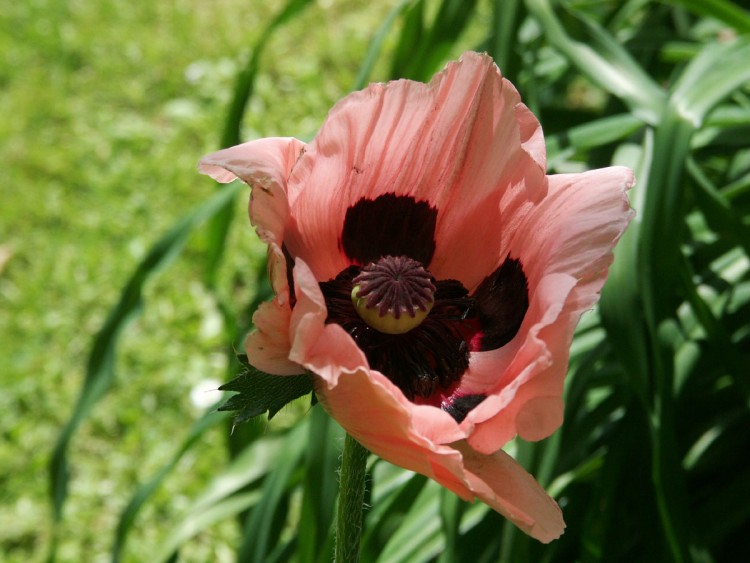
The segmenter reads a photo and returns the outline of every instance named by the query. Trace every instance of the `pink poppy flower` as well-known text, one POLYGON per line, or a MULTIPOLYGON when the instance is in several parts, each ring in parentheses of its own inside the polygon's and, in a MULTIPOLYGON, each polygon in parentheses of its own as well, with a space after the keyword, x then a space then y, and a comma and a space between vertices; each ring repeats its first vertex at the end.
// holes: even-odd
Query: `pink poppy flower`
POLYGON ((311 144, 288 138, 261 139, 214 153, 202 159, 199 170, 224 183, 240 178, 251 186, 250 220, 269 247, 269 271, 276 298, 260 307, 254 317, 256 329, 245 342, 249 361, 260 370, 280 376, 311 372, 319 402, 351 435, 372 452, 397 465, 426 475, 465 499, 481 499, 536 539, 546 543, 560 536, 565 526, 558 506, 519 464, 500 448, 515 436, 534 441, 549 436, 562 423, 562 394, 572 333, 580 315, 596 303, 612 259, 612 249, 633 215, 624 192, 635 183, 630 169, 615 167, 578 174, 545 176, 545 145, 539 123, 488 56, 469 52, 424 84, 407 80, 373 85, 338 102, 311 144))

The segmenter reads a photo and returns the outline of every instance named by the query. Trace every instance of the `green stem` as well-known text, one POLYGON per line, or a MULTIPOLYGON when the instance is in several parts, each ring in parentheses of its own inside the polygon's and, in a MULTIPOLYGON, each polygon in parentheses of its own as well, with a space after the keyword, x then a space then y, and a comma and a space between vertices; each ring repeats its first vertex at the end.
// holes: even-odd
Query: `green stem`
POLYGON ((339 495, 337 511, 336 528, 335 563, 357 563, 359 559, 359 552, 362 529, 364 495, 365 489, 366 463, 369 452, 347 433, 345 440, 340 469, 339 495))

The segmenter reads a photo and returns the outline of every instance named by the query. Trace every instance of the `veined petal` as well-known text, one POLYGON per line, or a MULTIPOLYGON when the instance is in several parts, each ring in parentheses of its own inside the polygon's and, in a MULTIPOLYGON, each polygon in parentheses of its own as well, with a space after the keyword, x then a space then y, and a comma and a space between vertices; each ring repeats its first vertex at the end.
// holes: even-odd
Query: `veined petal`
MULTIPOLYGON (((634 183, 631 171, 617 167, 575 175, 545 176, 546 156, 541 126, 488 56, 469 52, 424 84, 406 80, 372 85, 347 97, 335 106, 313 142, 307 146, 294 139, 265 139, 215 153, 202 161, 200 170, 223 182, 239 177, 251 185, 250 218, 269 247, 269 269, 276 298, 256 313, 256 331, 247 338, 248 359, 266 372, 284 375, 310 370, 321 405, 357 440, 382 458, 430 477, 466 499, 480 498, 538 540, 548 543, 565 529, 559 508, 525 470, 499 448, 516 435, 529 440, 543 439, 561 425, 563 384, 573 332, 581 314, 596 302, 612 258, 612 249, 633 215, 623 192, 634 183), (430 313, 410 332, 380 335, 380 324, 370 323, 350 303, 354 281, 368 263, 389 257, 414 260, 428 271, 437 289, 430 313)), ((401 288, 399 295, 408 311, 415 299, 401 288)))
MULTIPOLYGON (((384 195, 407 196, 438 210, 435 234, 436 248, 430 269, 439 278, 455 278, 472 288, 497 265, 504 244, 502 232, 508 232, 547 191, 543 168, 543 150, 538 124, 521 103, 517 92, 487 56, 468 52, 460 61, 450 64, 428 84, 404 80, 374 85, 339 102, 294 169, 288 185, 292 219, 286 241, 292 255, 304 258, 319 281, 331 279, 350 264, 341 239, 346 211, 363 199, 372 200, 384 195)), ((370 237, 382 236, 375 230, 370 237)))
POLYGON ((535 115, 530 111, 526 105, 522 103, 518 103, 515 107, 516 118, 519 124, 521 139, 521 143, 524 149, 536 162, 540 170, 546 172, 546 147, 541 126, 535 115))
POLYGON ((457 441, 446 446, 434 441, 435 437, 459 436, 449 416, 431 407, 419 406, 398 400, 400 394, 386 378, 364 372, 342 375, 336 387, 332 389, 320 379, 315 387, 321 403, 346 430, 370 451, 390 462, 432 478, 465 500, 480 499, 505 516, 527 533, 545 543, 559 537, 564 528, 561 512, 557 505, 522 467, 503 451, 487 456, 477 453, 464 441, 457 441), (431 437, 415 429, 414 420, 422 416, 433 418, 433 425, 420 425, 431 430, 431 437))
POLYGON ((219 182, 227 183, 239 178, 251 187, 251 194, 249 202, 249 216, 260 238, 269 244, 268 266, 273 288, 282 302, 286 302, 288 290, 286 264, 282 249, 285 226, 289 213, 287 194, 287 180, 299 156, 304 152, 305 144, 295 138, 266 138, 252 141, 216 152, 206 156, 199 162, 199 171, 210 176, 219 182))
POLYGON ((529 293, 532 301, 524 322, 514 340, 499 350, 472 354, 469 371, 464 378, 461 388, 470 393, 483 393, 491 395, 469 414, 463 424, 475 426, 469 441, 474 448, 487 454, 495 451, 517 434, 527 440, 538 440, 548 436, 562 424, 562 403, 563 381, 567 370, 570 344, 580 315, 596 303, 612 259, 612 249, 633 216, 624 192, 634 183, 631 171, 621 166, 578 174, 550 176, 550 192, 514 237, 511 252, 522 260, 529 283, 529 293))
POLYGON ((384 459, 401 467, 420 473, 436 480, 468 501, 472 496, 464 480, 460 455, 452 448, 432 439, 450 437, 460 439, 464 436, 449 415, 435 408, 415 405, 407 401, 396 387, 381 374, 363 369, 357 372, 340 375, 336 387, 330 388, 321 378, 316 381, 316 394, 324 408, 341 424, 343 428, 369 450, 384 459), (414 419, 422 419, 421 429, 429 429, 429 433, 421 433, 414 419))
POLYGON ((452 445, 462 453, 466 475, 473 493, 480 499, 505 516, 525 532, 543 543, 547 543, 561 536, 565 528, 561 510, 555 502, 523 467, 501 449, 492 455, 483 455, 474 451, 466 442, 452 445))
POLYGON ((263 372, 279 375, 292 375, 304 373, 304 368, 289 359, 291 347, 290 336, 290 329, 291 311, 288 304, 281 303, 278 297, 271 301, 261 304, 253 316, 254 330, 247 337, 245 343, 245 349, 252 365, 263 372))
POLYGON ((282 246, 284 227, 288 215, 287 181, 295 163, 305 148, 305 144, 295 138, 267 138, 249 142, 215 152, 203 158, 199 164, 199 171, 210 176, 219 182, 227 183, 240 178, 252 188, 249 208, 250 218, 259 235, 264 241, 282 246))
MULTIPOLYGON (((612 255, 613 248, 634 215, 625 193, 635 182, 632 170, 619 166, 579 173, 549 176, 549 194, 536 208, 525 224, 515 232, 511 253, 515 256, 519 256, 524 263, 526 275, 531 279, 539 279, 548 272, 564 272, 580 280, 595 277, 604 281, 612 255)), ((599 297, 594 294, 592 304, 599 297)))

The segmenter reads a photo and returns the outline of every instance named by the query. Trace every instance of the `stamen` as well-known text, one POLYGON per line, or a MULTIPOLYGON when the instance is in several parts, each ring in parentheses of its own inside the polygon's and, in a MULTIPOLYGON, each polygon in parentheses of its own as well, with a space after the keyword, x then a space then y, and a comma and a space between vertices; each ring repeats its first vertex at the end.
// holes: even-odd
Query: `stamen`
POLYGON ((354 306, 361 318, 370 326, 381 332, 389 334, 402 334, 408 332, 420 324, 428 315, 434 304, 434 296, 436 289, 432 276, 417 260, 404 256, 387 256, 364 267, 353 280, 354 285, 351 295, 354 306))

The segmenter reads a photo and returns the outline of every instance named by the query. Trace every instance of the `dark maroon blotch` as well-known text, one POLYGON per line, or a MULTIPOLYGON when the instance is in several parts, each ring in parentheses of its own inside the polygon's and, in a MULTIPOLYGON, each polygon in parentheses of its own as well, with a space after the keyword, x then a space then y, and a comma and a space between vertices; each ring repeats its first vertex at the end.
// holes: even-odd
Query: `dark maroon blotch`
POLYGON ((353 262, 361 266, 376 261, 385 256, 407 256, 420 262, 427 267, 432 259, 435 249, 435 233, 437 210, 426 201, 418 201, 410 196, 400 196, 390 193, 371 199, 361 199, 347 210, 341 236, 340 244, 346 256, 353 262))
POLYGON ((294 308, 296 301, 296 296, 293 276, 294 260, 289 251, 285 243, 282 243, 282 251, 286 264, 286 274, 290 295, 290 307, 294 308))
POLYGON ((480 351, 494 350, 503 346, 513 339, 519 330, 529 305, 528 294, 528 283, 520 260, 508 257, 499 268, 483 281, 472 296, 476 302, 477 314, 482 334, 479 347, 480 351))

